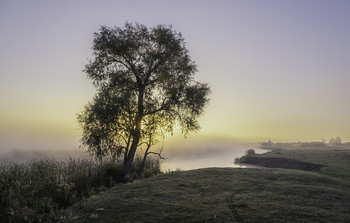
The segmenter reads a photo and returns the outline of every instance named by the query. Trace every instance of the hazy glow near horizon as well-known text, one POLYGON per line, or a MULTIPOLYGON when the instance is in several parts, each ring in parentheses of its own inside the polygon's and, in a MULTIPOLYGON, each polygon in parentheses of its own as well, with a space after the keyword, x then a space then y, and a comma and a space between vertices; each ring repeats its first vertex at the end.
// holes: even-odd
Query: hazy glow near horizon
MULTIPOLYGON (((211 102, 201 120, 202 130, 196 135, 196 139, 210 138, 214 141, 264 141, 270 139, 274 141, 310 141, 339 136, 345 141, 350 141, 350 43, 350 2, 318 0, 304 1, 164 1, 157 0, 143 1, 17 1, 3 0, 0 4, 0 28, 1 32, 0 53, 0 149, 23 148, 72 149, 78 147, 80 135, 76 121, 76 115, 93 96, 95 91, 91 83, 82 71, 91 55, 92 37, 101 25, 122 26, 126 21, 137 22, 150 26, 161 24, 171 25, 184 36, 191 56, 198 66, 197 80, 209 83, 212 89, 211 102)), ((172 145, 191 142, 174 137, 168 141, 172 145)))

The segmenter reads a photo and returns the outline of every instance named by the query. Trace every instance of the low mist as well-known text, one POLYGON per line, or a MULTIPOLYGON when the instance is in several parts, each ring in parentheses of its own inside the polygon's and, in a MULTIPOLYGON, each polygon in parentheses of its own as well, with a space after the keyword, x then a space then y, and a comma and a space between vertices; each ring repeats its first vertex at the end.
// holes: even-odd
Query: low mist
POLYGON ((197 147, 185 149, 179 149, 177 150, 173 148, 168 151, 164 152, 166 159, 161 161, 162 165, 162 168, 164 171, 181 169, 179 170, 186 170, 202 168, 211 167, 238 167, 233 163, 235 158, 240 157, 244 155, 248 149, 253 148, 256 153, 262 153, 267 151, 259 148, 258 145, 240 145, 236 144, 234 145, 228 145, 221 147, 203 147, 201 148, 197 147))
POLYGON ((72 150, 39 150, 19 149, 8 149, 10 150, 2 151, 0 154, 0 163, 21 163, 28 162, 32 160, 45 159, 59 159, 80 158, 85 159, 89 157, 88 153, 85 151, 80 149, 72 150))
MULTIPOLYGON (((210 167, 237 167, 233 162, 235 158, 243 156, 248 149, 253 148, 258 153, 264 152, 267 150, 260 149, 258 144, 239 144, 230 142, 224 143, 207 142, 207 147, 202 143, 196 144, 195 140, 180 143, 176 146, 171 142, 169 146, 165 145, 161 155, 166 158, 161 160, 162 171, 176 170, 177 169, 186 170, 210 167), (216 143, 217 147, 214 146, 216 143)), ((64 159, 73 158, 90 159, 89 154, 84 150, 76 148, 78 149, 61 150, 47 149, 14 149, 2 150, 0 153, 0 163, 21 163, 39 159, 64 159)), ((159 148, 156 146, 152 149, 158 152, 159 148)))

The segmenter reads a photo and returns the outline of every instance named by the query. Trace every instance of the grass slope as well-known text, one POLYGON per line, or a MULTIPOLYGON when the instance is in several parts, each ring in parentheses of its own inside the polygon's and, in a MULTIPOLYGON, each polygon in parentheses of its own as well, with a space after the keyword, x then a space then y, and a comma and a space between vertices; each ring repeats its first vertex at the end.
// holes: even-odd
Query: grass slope
POLYGON ((65 210, 66 215, 63 221, 70 222, 282 222, 350 222, 350 184, 348 180, 332 177, 326 174, 294 170, 274 169, 246 169, 224 168, 209 168, 161 175, 148 179, 118 186, 97 196, 92 197, 65 210))
POLYGON ((273 149, 267 153, 261 154, 251 155, 252 157, 275 158, 286 158, 300 161, 315 164, 320 164, 326 166, 320 170, 321 174, 343 179, 350 181, 350 146, 326 147, 322 147, 298 148, 290 147, 286 146, 285 148, 281 148, 273 149))

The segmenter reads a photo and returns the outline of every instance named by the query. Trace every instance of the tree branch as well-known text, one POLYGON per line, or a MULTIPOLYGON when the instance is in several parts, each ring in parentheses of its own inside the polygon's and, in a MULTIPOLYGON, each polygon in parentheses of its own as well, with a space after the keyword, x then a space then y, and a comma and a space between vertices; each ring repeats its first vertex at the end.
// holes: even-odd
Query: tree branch
POLYGON ((144 144, 146 144, 148 148, 149 147, 150 147, 148 142, 142 142, 137 145, 140 146, 144 144))
POLYGON ((152 152, 148 152, 147 155, 151 154, 158 155, 160 159, 169 159, 167 157, 163 157, 162 158, 161 153, 152 152))
POLYGON ((126 143, 124 154, 124 163, 128 155, 129 149, 131 138, 131 133, 128 138, 127 145, 126 143))
POLYGON ((125 55, 121 55, 129 66, 130 66, 130 69, 134 74, 137 80, 138 84, 142 84, 141 81, 141 79, 138 74, 135 68, 135 66, 125 55))
POLYGON ((145 116, 148 115, 154 114, 165 109, 166 105, 166 102, 165 101, 171 97, 166 97, 165 99, 164 97, 162 104, 159 108, 152 111, 148 112, 144 114, 145 116))

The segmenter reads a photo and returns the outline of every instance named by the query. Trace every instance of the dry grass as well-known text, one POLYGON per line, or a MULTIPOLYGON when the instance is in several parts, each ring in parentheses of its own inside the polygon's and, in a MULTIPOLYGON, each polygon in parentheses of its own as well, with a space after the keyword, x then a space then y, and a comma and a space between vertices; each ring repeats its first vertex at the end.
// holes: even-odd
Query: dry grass
POLYGON ((67 222, 74 222, 333 222, 346 222, 350 221, 348 210, 350 210, 350 203, 348 199, 350 195, 349 189, 350 183, 316 173, 292 170, 270 169, 263 170, 253 169, 211 168, 166 174, 125 185, 118 186, 98 196, 94 196, 80 205, 76 205, 66 210, 67 222))
MULTIPOLYGON (((61 160, 48 159, 44 160, 38 160, 25 163, 13 163, 0 165, 0 222, 54 222, 58 221, 58 216, 63 209, 79 201, 84 198, 102 191, 119 183, 122 177, 122 168, 120 163, 116 162, 97 162, 92 160, 72 159, 61 160)), ((149 177, 160 172, 159 162, 155 160, 150 160, 146 165, 145 172, 143 177, 149 177)))

